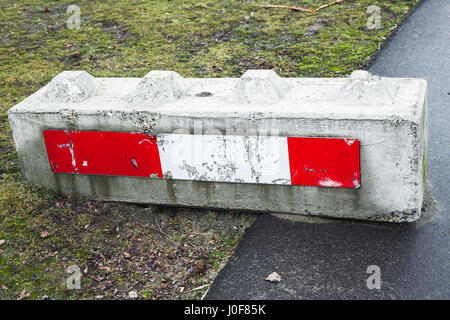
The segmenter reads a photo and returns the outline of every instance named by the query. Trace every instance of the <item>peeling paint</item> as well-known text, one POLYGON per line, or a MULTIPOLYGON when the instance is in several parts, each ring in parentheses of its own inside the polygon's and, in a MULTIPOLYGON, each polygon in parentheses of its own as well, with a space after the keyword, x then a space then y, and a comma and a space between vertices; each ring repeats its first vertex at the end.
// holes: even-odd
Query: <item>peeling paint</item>
POLYGON ((359 187, 359 149, 353 147, 355 140, 348 144, 349 139, 303 138, 290 138, 275 136, 204 135, 168 134, 161 134, 154 138, 146 134, 79 131, 44 131, 49 152, 49 161, 53 171, 86 174, 105 174, 154 177, 156 175, 169 179, 243 183, 272 184, 286 184, 337 187, 359 187), (65 164, 60 168, 55 164, 55 160, 63 165, 65 156, 54 151, 54 145, 57 149, 70 148, 71 167, 65 164), (341 159, 337 162, 332 158, 326 159, 330 154, 327 150, 332 145, 331 156, 338 154, 341 159), (348 168, 354 168, 352 184, 348 182, 348 168), (157 172, 147 171, 147 165, 152 165, 157 172), (83 163, 81 170, 77 166, 77 158, 83 163), (77 142, 77 153, 74 149, 74 138, 77 142), (322 154, 317 159, 317 150, 321 150, 322 154), (91 165, 87 168, 87 157, 89 157, 91 165), (122 163, 122 159, 127 159, 128 163, 122 163), (299 168, 303 169, 305 173, 300 172, 299 168), (292 141, 288 146, 287 140, 292 141))
POLYGON ((72 165, 75 172, 77 172, 76 161, 74 150, 73 142, 71 138, 70 140, 69 149, 72 159, 72 165))
POLYGON ((348 145, 352 145, 355 141, 354 139, 344 139, 344 140, 348 145))
POLYGON ((320 186, 327 187, 338 187, 342 186, 342 183, 334 181, 328 178, 327 179, 321 180, 319 182, 320 186))
POLYGON ((150 174, 155 173, 162 177, 158 148, 156 144, 151 141, 157 139, 143 133, 109 132, 83 131, 44 130, 43 134, 45 141, 47 151, 47 155, 53 172, 67 173, 109 175, 136 176, 141 176, 148 177, 150 174), (144 140, 148 141, 151 143, 138 143, 144 140))
POLYGON ((131 161, 132 164, 134 168, 138 169, 139 167, 138 163, 137 163, 136 159, 132 158, 131 161))

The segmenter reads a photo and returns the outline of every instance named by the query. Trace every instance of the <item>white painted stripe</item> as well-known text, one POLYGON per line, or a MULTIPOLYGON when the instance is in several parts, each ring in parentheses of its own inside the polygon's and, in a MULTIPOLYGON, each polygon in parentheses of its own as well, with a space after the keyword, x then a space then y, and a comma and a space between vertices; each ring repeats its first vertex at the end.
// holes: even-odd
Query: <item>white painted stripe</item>
POLYGON ((276 184, 291 184, 290 175, 288 150, 286 137, 270 136, 209 135, 170 134, 159 134, 157 138, 163 175, 175 179, 225 182, 276 184))

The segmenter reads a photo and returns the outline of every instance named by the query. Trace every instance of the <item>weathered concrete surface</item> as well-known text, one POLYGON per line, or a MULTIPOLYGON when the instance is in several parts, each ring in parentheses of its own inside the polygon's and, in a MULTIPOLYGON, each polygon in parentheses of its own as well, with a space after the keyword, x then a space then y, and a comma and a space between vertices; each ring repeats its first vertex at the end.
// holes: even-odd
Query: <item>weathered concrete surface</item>
POLYGON ((331 220, 325 221, 310 216, 307 221, 290 221, 276 218, 268 214, 261 215, 247 232, 229 263, 221 272, 207 295, 209 299, 427 299, 450 299, 450 245, 449 236, 450 214, 450 131, 448 127, 450 120, 449 106, 450 102, 450 60, 448 56, 450 49, 450 0, 427 0, 400 26, 397 33, 382 51, 370 69, 373 73, 384 76, 425 78, 429 86, 429 146, 428 179, 433 188, 432 192, 438 203, 438 208, 434 208, 431 201, 425 197, 424 215, 417 223, 399 225, 331 220), (366 272, 368 265, 378 265, 381 269, 381 290, 368 290, 365 280, 371 275, 366 272), (262 280, 275 271, 283 277, 278 285, 262 280))
POLYGON ((281 78, 272 71, 249 70, 238 79, 186 79, 173 72, 163 71, 152 71, 142 79, 126 78, 94 78, 84 72, 65 72, 57 76, 52 82, 11 109, 8 114, 24 176, 33 183, 47 186, 65 194, 78 194, 97 199, 192 206, 294 213, 390 221, 414 221, 420 216, 426 172, 427 144, 427 110, 426 81, 418 79, 379 78, 364 71, 355 72, 349 79, 294 79, 281 78), (362 181, 359 189, 263 184, 236 184, 234 178, 220 182, 205 182, 194 175, 193 180, 171 180, 171 172, 163 172, 165 179, 149 179, 132 177, 67 174, 54 174, 50 168, 42 133, 44 129, 143 132, 162 137, 163 143, 171 133, 255 135, 278 134, 282 137, 332 137, 358 139, 361 144, 360 156, 362 181))

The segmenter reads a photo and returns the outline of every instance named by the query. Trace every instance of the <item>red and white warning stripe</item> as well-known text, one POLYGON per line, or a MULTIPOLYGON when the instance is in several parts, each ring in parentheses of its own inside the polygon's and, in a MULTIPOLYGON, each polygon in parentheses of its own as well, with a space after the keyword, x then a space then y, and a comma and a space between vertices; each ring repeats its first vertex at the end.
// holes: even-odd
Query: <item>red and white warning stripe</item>
POLYGON ((56 173, 66 173, 168 178, 172 179, 223 182, 271 184, 358 188, 360 184, 359 141, 354 139, 294 137, 263 136, 215 135, 161 134, 154 136, 142 133, 55 130, 43 130, 51 170, 56 173))

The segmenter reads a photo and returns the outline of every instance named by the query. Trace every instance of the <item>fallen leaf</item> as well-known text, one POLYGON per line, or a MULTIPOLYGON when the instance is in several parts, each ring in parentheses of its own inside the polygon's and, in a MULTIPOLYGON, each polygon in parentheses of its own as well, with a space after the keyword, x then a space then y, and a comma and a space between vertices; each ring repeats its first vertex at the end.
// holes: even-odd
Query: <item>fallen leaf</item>
POLYGON ((47 238, 49 234, 49 232, 47 231, 42 231, 40 235, 41 238, 47 238))
POLYGON ((137 292, 135 291, 130 291, 128 294, 129 298, 130 298, 134 299, 138 297, 137 292))
POLYGON ((43 11, 47 13, 51 12, 51 10, 49 6, 46 6, 43 11))
POLYGON ((6 291, 7 290, 9 290, 7 289, 9 288, 4 285, 0 286, 2 287, 2 289, 6 291))
POLYGON ((22 300, 30 296, 30 293, 26 292, 26 289, 24 289, 21 293, 19 297, 18 296, 17 300, 22 300))
POLYGON ((281 281, 281 277, 278 273, 274 272, 272 273, 264 280, 276 283, 281 281))
POLYGON ((111 270, 111 268, 107 266, 102 266, 98 268, 100 269, 98 270, 106 270, 108 272, 112 271, 111 270))
POLYGON ((75 54, 74 52, 72 56, 75 58, 77 58, 81 57, 81 52, 80 51, 76 51, 75 54))
POLYGON ((199 274, 204 274, 206 271, 206 266, 204 262, 203 261, 200 261, 196 262, 193 269, 194 273, 199 274))
POLYGON ((2 239, 0 241, 0 245, 2 245, 6 243, 6 240, 2 239))

